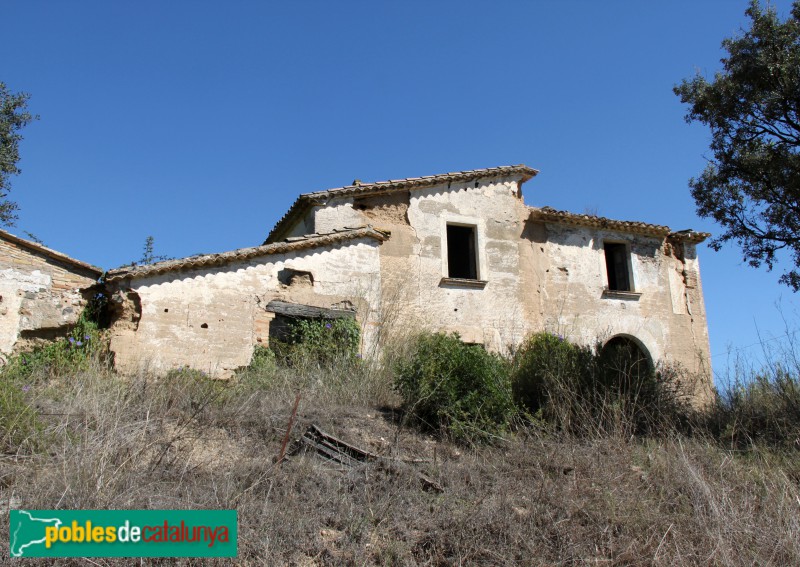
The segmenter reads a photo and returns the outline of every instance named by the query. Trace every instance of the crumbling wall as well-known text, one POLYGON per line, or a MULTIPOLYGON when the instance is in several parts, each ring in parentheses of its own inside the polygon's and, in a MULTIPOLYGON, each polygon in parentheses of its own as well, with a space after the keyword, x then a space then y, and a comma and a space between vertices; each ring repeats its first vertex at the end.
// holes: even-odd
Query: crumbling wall
POLYGON ((131 373, 146 368, 159 373, 185 364, 218 377, 229 377, 235 369, 249 364, 255 344, 268 344, 270 322, 274 315, 266 309, 270 301, 278 300, 324 308, 340 307, 345 302, 351 302, 364 329, 364 348, 369 348, 371 339, 370 306, 380 302, 379 243, 369 237, 341 243, 233 262, 223 266, 204 267, 113 282, 115 287, 111 296, 115 314, 111 329, 111 349, 115 354, 115 365, 120 372, 131 373))
POLYGON ((388 336, 391 330, 429 330, 459 333, 463 340, 505 352, 512 351, 530 332, 551 331, 588 346, 619 336, 629 337, 646 349, 653 360, 678 364, 704 377, 699 398, 710 393, 710 355, 704 305, 694 244, 645 234, 547 222, 531 218, 531 209, 523 204, 517 176, 444 184, 438 186, 359 197, 334 197, 313 212, 316 228, 335 229, 369 224, 391 232, 391 238, 380 247, 381 301, 373 317, 376 336, 388 336), (448 277, 447 224, 475 227, 477 281, 456 281, 448 277), (633 288, 625 294, 609 290, 604 242, 625 243, 633 288))
POLYGON ((396 331, 425 329, 458 333, 466 342, 482 344, 493 350, 503 351, 522 340, 529 326, 525 316, 525 298, 520 288, 520 257, 518 249, 526 209, 519 197, 518 177, 506 177, 476 181, 452 183, 426 188, 356 199, 352 203, 352 210, 361 212, 361 222, 391 231, 391 238, 381 248, 382 297, 381 312, 375 316, 378 332, 387 335, 396 331), (458 281, 448 277, 446 232, 448 223, 474 226, 476 242, 478 278, 474 282, 458 281))
POLYGON ((62 261, 34 248, 28 248, 14 241, 0 237, 0 354, 7 356, 16 350, 25 349, 45 340, 50 340, 67 332, 77 321, 87 303, 90 288, 96 284, 99 272, 62 261))
POLYGON ((674 245, 661 238, 592 228, 531 221, 528 230, 538 284, 538 313, 544 329, 560 334, 580 343, 592 345, 619 336, 632 337, 640 342, 654 361, 676 364, 700 377, 696 394, 698 400, 707 398, 711 392, 710 352, 705 311, 694 244, 680 243, 681 254, 676 254, 674 245), (633 280, 633 290, 628 293, 615 293, 607 291, 608 279, 603 246, 604 241, 628 243, 630 253, 630 269, 633 280))

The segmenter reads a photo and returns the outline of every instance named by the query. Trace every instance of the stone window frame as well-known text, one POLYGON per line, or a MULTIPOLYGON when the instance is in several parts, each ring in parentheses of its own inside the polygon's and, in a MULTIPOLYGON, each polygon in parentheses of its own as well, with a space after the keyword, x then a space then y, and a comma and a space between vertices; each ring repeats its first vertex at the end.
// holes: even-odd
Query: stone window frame
POLYGON ((485 231, 484 222, 481 218, 450 214, 441 216, 440 228, 442 268, 440 285, 482 289, 488 284, 486 271, 487 261, 485 254, 485 231), (476 279, 471 279, 450 277, 449 272, 447 226, 459 226, 473 228, 475 241, 475 257, 476 279))

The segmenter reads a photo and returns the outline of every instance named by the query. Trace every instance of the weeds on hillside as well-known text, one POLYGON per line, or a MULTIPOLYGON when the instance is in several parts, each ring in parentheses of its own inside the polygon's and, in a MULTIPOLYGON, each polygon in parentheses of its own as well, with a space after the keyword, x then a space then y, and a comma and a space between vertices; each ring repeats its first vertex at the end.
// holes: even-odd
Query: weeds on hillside
MULTIPOLYGON (((43 364, 16 393, 40 423, 18 444, 8 443, 0 463, 1 499, 9 506, 36 509, 234 508, 239 512, 239 564, 417 564, 421 565, 597 563, 671 565, 786 565, 800 563, 800 494, 797 487, 800 464, 795 450, 769 450, 765 436, 742 444, 749 452, 729 451, 704 435, 685 436, 675 427, 633 438, 632 414, 603 395, 596 398, 619 417, 605 421, 604 414, 580 413, 579 400, 594 400, 590 394, 564 399, 573 349, 552 336, 521 354, 512 369, 537 368, 541 377, 528 378, 531 384, 546 384, 527 398, 532 415, 541 410, 538 425, 505 430, 502 444, 451 445, 452 435, 430 436, 398 425, 394 412, 377 409, 398 402, 387 367, 348 357, 321 365, 311 360, 286 365, 264 349, 257 349, 252 364, 231 382, 216 381, 185 367, 161 376, 117 376, 100 357, 89 359, 66 373, 43 364), (301 452, 279 466, 275 464, 297 390, 303 392, 295 432, 313 423, 386 459, 343 469, 301 452), (443 493, 426 492, 420 485, 417 470, 444 486, 443 493), (599 414, 605 425, 574 429, 564 425, 599 414), (559 427, 538 426, 548 418, 559 427), (39 439, 36 450, 25 439, 39 439)), ((442 390, 463 388, 481 420, 490 414, 488 395, 469 395, 504 365, 478 347, 452 344, 449 336, 428 338, 440 348, 415 348, 408 362, 411 374, 426 379, 425 401, 437 398, 442 390), (454 381, 444 389, 442 375, 454 381), (484 374, 467 378, 477 367, 484 374)), ((770 374, 762 393, 727 406, 717 426, 742 422, 745 408, 761 408, 786 434, 797 373, 787 365, 781 373, 770 374)), ((636 382, 601 386, 643 400, 636 382)), ((0 554, 7 553, 7 525, 0 525, 0 554)), ((126 564, 127 560, 103 559, 102 564, 126 564)), ((201 564, 188 558, 180 564, 201 564)))
POLYGON ((682 375, 678 369, 664 366, 654 368, 636 350, 625 344, 591 348, 571 343, 560 336, 548 333, 539 333, 531 336, 517 351, 512 368, 512 380, 516 399, 527 411, 531 422, 572 434, 595 436, 668 435, 676 431, 686 432, 695 420, 689 394, 681 389, 682 375))
POLYGON ((753 446, 764 446, 792 450, 800 450, 800 350, 794 339, 796 333, 787 331, 784 340, 761 343, 763 362, 756 364, 741 356, 737 357, 731 367, 727 382, 721 385, 714 405, 708 416, 708 429, 725 446, 737 449, 746 449, 753 446))

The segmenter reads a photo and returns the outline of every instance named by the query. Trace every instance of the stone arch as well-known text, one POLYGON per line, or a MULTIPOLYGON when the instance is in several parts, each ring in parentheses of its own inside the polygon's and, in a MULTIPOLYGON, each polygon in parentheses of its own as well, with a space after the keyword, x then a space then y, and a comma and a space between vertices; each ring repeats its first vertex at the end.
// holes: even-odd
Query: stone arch
POLYGON ((642 341, 635 336, 624 334, 618 334, 606 340, 600 351, 601 360, 606 372, 607 379, 613 379, 623 388, 638 383, 654 370, 654 361, 649 351, 642 341))

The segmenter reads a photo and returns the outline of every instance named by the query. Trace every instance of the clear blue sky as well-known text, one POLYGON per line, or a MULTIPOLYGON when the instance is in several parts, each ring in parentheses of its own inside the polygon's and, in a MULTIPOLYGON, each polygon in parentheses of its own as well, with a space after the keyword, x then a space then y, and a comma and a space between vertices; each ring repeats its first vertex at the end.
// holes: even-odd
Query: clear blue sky
MULTIPOLYGON (((3 50, 0 77, 12 90, 31 93, 30 109, 42 117, 23 131, 21 175, 13 179, 12 194, 22 208, 16 232, 31 231, 49 246, 107 269, 139 259, 146 236, 153 235, 157 253, 176 257, 258 245, 299 193, 344 185, 356 178, 371 181, 520 163, 540 169, 540 175, 524 186, 526 203, 580 212, 594 210, 605 216, 719 233, 714 223, 697 218, 686 180, 703 169, 710 135, 702 126, 685 124, 683 107, 670 89, 697 71, 709 77, 719 68, 720 42, 746 25, 746 0, 647 2, 622 1, 454 2, 346 2, 58 1, 10 0, 3 3, 3 50)), ((797 320, 798 296, 776 283, 779 274, 748 268, 734 246, 719 254, 701 245, 699 250, 715 368, 723 371, 729 347, 757 355, 758 333, 767 338, 785 332, 775 303, 780 300, 790 323, 797 320)), ((773 2, 783 16, 789 12, 790 0, 773 2)))

